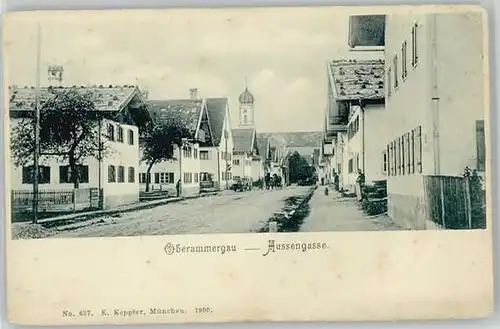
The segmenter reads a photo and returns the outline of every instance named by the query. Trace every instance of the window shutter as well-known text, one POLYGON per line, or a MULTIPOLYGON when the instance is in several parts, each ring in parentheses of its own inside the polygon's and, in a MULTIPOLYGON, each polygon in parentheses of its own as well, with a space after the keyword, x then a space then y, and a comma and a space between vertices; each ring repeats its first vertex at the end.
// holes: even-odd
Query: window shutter
POLYGON ((477 120, 476 123, 476 134, 477 156, 477 170, 480 171, 485 171, 485 162, 486 158, 485 145, 485 137, 484 124, 484 120, 477 120))
POLYGON ((169 183, 174 183, 174 173, 170 173, 168 174, 169 176, 169 183))

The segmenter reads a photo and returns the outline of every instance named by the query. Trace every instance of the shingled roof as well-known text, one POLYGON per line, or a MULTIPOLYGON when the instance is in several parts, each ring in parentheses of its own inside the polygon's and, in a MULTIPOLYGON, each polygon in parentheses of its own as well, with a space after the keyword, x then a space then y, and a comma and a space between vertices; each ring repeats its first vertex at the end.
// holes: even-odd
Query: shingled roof
POLYGON ((282 146, 283 143, 287 147, 320 147, 322 140, 323 136, 323 132, 319 131, 311 131, 309 132, 287 132, 265 133, 259 133, 258 136, 260 138, 269 138, 271 141, 271 145, 276 146, 282 146))
POLYGON ((269 154, 269 150, 268 145, 269 147, 269 138, 266 136, 260 136, 258 133, 257 138, 257 146, 259 151, 259 155, 266 158, 269 154))
POLYGON ((155 120, 168 120, 170 114, 178 114, 185 122, 192 133, 195 134, 197 130, 203 103, 202 100, 182 99, 175 100, 153 100, 147 101, 148 109, 152 118, 155 120))
POLYGON ((232 130, 233 143, 234 151, 237 152, 242 152, 240 153, 246 152, 251 153, 254 149, 253 145, 255 142, 254 137, 256 132, 254 128, 237 128, 232 130))
POLYGON ((331 74, 332 88, 334 88, 338 100, 351 100, 384 99, 385 95, 384 86, 384 62, 382 59, 378 60, 365 60, 344 59, 340 60, 333 60, 329 62, 329 74, 331 74))
MULTIPOLYGON (((104 86, 95 86, 49 87, 42 87, 40 90, 40 101, 41 105, 51 97, 59 90, 63 90, 72 88, 82 93, 92 92, 96 109, 100 111, 119 111, 124 107, 136 96, 142 97, 141 93, 137 87, 132 85, 114 86, 104 86)), ((9 111, 30 111, 34 110, 36 97, 36 92, 35 87, 24 86, 23 87, 9 86, 9 111)))
POLYGON ((228 102, 228 98, 207 98, 206 101, 207 111, 211 127, 213 138, 214 145, 218 146, 221 140, 223 131, 223 126, 226 113, 226 109, 228 102))

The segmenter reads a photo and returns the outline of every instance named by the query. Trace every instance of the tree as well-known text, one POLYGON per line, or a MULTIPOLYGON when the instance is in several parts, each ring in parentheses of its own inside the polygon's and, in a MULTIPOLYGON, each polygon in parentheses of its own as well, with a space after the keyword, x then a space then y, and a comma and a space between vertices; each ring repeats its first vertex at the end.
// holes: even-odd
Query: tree
POLYGON ((300 155, 296 150, 289 158, 288 162, 289 164, 289 175, 291 183, 296 183, 301 180, 305 180, 309 177, 310 173, 309 164, 305 158, 300 155))
POLYGON ((161 121, 156 123, 152 122, 147 126, 141 138, 142 148, 142 156, 141 160, 147 164, 146 178, 146 191, 149 191, 150 185, 150 171, 154 164, 164 161, 175 160, 174 155, 174 146, 182 146, 182 140, 189 137, 191 133, 186 123, 179 114, 169 113, 168 116, 164 117, 161 121))
MULTIPOLYGON (((79 169, 83 160, 91 156, 101 160, 107 150, 105 143, 100 139, 100 123, 103 116, 96 110, 92 92, 83 93, 73 88, 60 90, 51 89, 52 96, 40 107, 40 154, 48 158, 52 157, 62 162, 68 163, 71 172, 70 178, 74 188, 78 188, 81 174, 79 169)), ((34 161, 33 157, 35 148, 34 133, 34 112, 24 118, 11 131, 11 148, 15 166, 23 166, 34 161)))

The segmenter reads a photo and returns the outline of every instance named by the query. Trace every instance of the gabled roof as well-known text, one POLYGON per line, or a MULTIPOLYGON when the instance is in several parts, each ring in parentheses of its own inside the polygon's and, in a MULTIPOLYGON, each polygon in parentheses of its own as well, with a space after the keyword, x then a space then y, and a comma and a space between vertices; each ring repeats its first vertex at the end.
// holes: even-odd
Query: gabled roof
POLYGON ((257 138, 257 145, 259 152, 260 155, 266 159, 269 154, 269 138, 265 136, 260 136, 258 133, 257 138))
POLYGON ((184 120, 187 125, 189 130, 195 135, 198 128, 198 125, 202 111, 203 101, 198 99, 194 100, 190 99, 178 99, 176 100, 153 100, 147 101, 148 109, 153 120, 168 120, 169 114, 177 114, 184 120))
POLYGON ((241 153, 245 152, 248 153, 252 153, 254 149, 256 142, 255 137, 256 139, 256 132, 255 128, 237 128, 232 130, 233 141, 234 151, 241 153))
POLYGON ((323 132, 319 131, 311 131, 309 132, 288 132, 266 133, 259 133, 258 136, 260 138, 269 138, 271 146, 276 146, 280 147, 283 146, 295 148, 296 147, 320 147, 322 142, 323 132))
MULTIPOLYGON (((96 109, 100 111, 120 111, 136 96, 140 98, 144 102, 142 94, 136 86, 129 85, 117 86, 104 86, 79 86, 65 87, 61 86, 49 87, 44 87, 40 88, 40 103, 41 105, 58 91, 72 88, 82 93, 92 92, 96 109)), ((9 86, 9 111, 33 111, 35 106, 36 94, 35 87, 24 86, 23 87, 9 86)))
POLYGON ((206 98, 207 111, 213 135, 213 141, 215 146, 218 146, 220 142, 223 135, 223 126, 225 118, 226 113, 226 109, 228 105, 228 98, 206 98))
POLYGON ((384 86, 384 60, 365 60, 343 59, 341 60, 333 60, 328 63, 328 68, 330 79, 337 100, 356 100, 379 99, 384 99, 385 95, 384 86))

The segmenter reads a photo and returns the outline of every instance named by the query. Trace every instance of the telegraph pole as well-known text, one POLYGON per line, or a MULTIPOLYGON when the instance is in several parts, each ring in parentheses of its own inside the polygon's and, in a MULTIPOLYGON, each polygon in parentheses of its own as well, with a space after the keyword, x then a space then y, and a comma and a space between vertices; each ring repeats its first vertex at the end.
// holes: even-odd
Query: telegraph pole
POLYGON ((224 130, 225 146, 225 157, 226 167, 225 172, 226 172, 225 176, 226 184, 226 188, 227 190, 229 186, 228 175, 229 168, 228 159, 228 133, 227 129, 224 130))
POLYGON ((41 27, 38 23, 37 30, 37 46, 36 69, 36 83, 35 108, 34 133, 34 152, 33 193, 33 222, 35 225, 38 221, 38 210, 39 188, 39 163, 40 141, 40 83, 41 49, 41 27))

